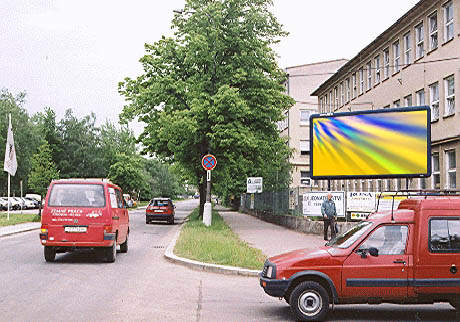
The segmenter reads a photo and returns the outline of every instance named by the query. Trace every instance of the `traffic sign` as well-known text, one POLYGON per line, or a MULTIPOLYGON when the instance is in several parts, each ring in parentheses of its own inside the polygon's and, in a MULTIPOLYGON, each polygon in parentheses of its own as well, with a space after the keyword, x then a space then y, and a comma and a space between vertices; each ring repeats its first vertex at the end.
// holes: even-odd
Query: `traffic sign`
POLYGON ((202 159, 202 165, 205 170, 213 170, 217 164, 217 160, 216 160, 215 156, 208 154, 209 155, 205 155, 202 159))
POLYGON ((247 180, 247 193, 262 193, 263 182, 263 178, 261 177, 248 177, 247 180))

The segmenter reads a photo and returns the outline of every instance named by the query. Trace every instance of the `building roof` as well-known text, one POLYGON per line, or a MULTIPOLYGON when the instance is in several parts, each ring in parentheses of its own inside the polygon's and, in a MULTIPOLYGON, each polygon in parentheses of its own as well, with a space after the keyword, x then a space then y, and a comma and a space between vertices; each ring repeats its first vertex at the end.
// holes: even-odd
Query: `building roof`
POLYGON ((393 34, 394 31, 399 29, 401 25, 419 15, 419 11, 428 8, 434 4, 433 0, 421 0, 413 7, 401 17, 392 25, 382 33, 373 41, 363 49, 354 57, 341 67, 338 71, 319 86, 310 96, 319 96, 319 93, 329 86, 329 84, 334 82, 340 78, 343 73, 348 73, 353 66, 362 62, 363 58, 366 58, 369 53, 372 53, 375 48, 382 43, 388 41, 393 34))

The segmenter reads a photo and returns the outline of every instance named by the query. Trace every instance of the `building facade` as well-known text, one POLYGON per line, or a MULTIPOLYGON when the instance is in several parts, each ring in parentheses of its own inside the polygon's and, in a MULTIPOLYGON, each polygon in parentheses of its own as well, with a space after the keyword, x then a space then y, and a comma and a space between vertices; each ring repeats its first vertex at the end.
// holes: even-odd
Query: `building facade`
POLYGON ((288 80, 286 84, 286 93, 292 97, 296 102, 285 114, 285 119, 277 124, 280 132, 280 136, 287 138, 289 147, 295 151, 290 160, 292 166, 291 187, 317 188, 317 184, 310 180, 309 157, 310 153, 309 120, 310 115, 314 113, 318 113, 318 107, 317 98, 310 95, 311 92, 332 75, 342 66, 348 61, 344 59, 329 61, 285 68, 285 71, 288 75, 288 80))
MULTIPOLYGON (((460 177, 457 170, 460 163, 460 108, 455 96, 460 90, 460 0, 439 1, 433 0, 422 0, 360 52, 317 88, 311 95, 317 96, 320 113, 356 111, 396 107, 431 106, 431 145, 432 175, 427 179, 335 180, 331 182, 331 190, 362 191, 383 191, 408 189, 455 189, 459 187, 460 177)), ((320 190, 327 190, 327 184, 324 180, 318 183, 320 190)))

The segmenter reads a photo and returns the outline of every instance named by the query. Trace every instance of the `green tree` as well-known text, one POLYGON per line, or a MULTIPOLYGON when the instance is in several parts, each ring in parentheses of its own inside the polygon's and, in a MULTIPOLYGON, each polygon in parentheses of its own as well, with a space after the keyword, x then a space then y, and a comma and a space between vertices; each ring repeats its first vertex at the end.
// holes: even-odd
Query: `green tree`
POLYGON ((133 195, 137 195, 141 190, 146 189, 147 182, 143 179, 145 179, 142 174, 142 166, 141 162, 140 157, 134 158, 123 153, 116 154, 116 160, 110 167, 108 175, 109 179, 115 183, 120 186, 125 193, 129 193, 133 195))
POLYGON ((263 176, 265 181, 274 181, 274 173, 281 171, 280 164, 286 164, 290 151, 278 134, 275 123, 283 118, 283 112, 294 104, 293 100, 284 94, 285 75, 276 62, 276 55, 270 46, 278 41, 279 37, 287 35, 268 8, 273 4, 271 0, 187 0, 182 15, 176 15, 171 24, 176 33, 173 38, 163 38, 152 45, 145 45, 147 53, 141 60, 145 73, 136 79, 126 78, 119 86, 119 91, 131 103, 125 107, 121 117, 125 120, 137 118, 147 124, 139 139, 147 151, 169 162, 179 163, 188 178, 200 188, 201 214, 204 203, 206 174, 201 165, 202 156, 210 152, 218 158, 218 164, 213 173, 213 183, 216 190, 224 197, 244 191, 246 176, 263 176))
POLYGON ((38 152, 32 156, 31 161, 31 170, 28 176, 29 189, 35 193, 40 194, 44 199, 49 185, 51 181, 59 178, 59 172, 57 169, 55 164, 52 159, 52 154, 50 146, 46 140, 42 140, 42 143, 38 150, 38 152))
POLYGON ((177 177, 171 169, 172 167, 155 159, 143 159, 144 169, 144 174, 145 180, 148 184, 147 190, 142 191, 142 195, 144 199, 149 199, 153 197, 166 197, 173 198, 180 194, 184 192, 180 185, 177 177))
MULTIPOLYGON (((20 195, 20 181, 23 181, 23 190, 27 192, 27 180, 30 169, 30 160, 32 156, 37 150, 40 143, 41 134, 34 124, 23 106, 25 102, 26 96, 24 92, 14 95, 6 89, 1 89, 0 94, 0 166, 3 172, 3 166, 7 132, 8 126, 8 115, 11 114, 18 167, 15 177, 11 177, 11 195, 20 195)), ((0 178, 0 194, 7 195, 7 176, 3 174, 0 178)))

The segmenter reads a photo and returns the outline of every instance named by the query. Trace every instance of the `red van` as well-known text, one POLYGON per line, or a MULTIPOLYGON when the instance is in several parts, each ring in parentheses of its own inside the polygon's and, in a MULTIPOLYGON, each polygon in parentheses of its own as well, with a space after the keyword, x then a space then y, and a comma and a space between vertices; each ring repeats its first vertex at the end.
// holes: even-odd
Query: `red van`
POLYGON ((44 249, 44 256, 46 261, 54 261, 56 253, 62 253, 80 249, 93 249, 102 253, 108 262, 115 262, 117 252, 117 245, 120 245, 120 252, 124 253, 128 252, 129 216, 124 201, 122 190, 116 185, 105 179, 62 179, 51 182, 45 201, 42 213, 40 239, 44 249))

